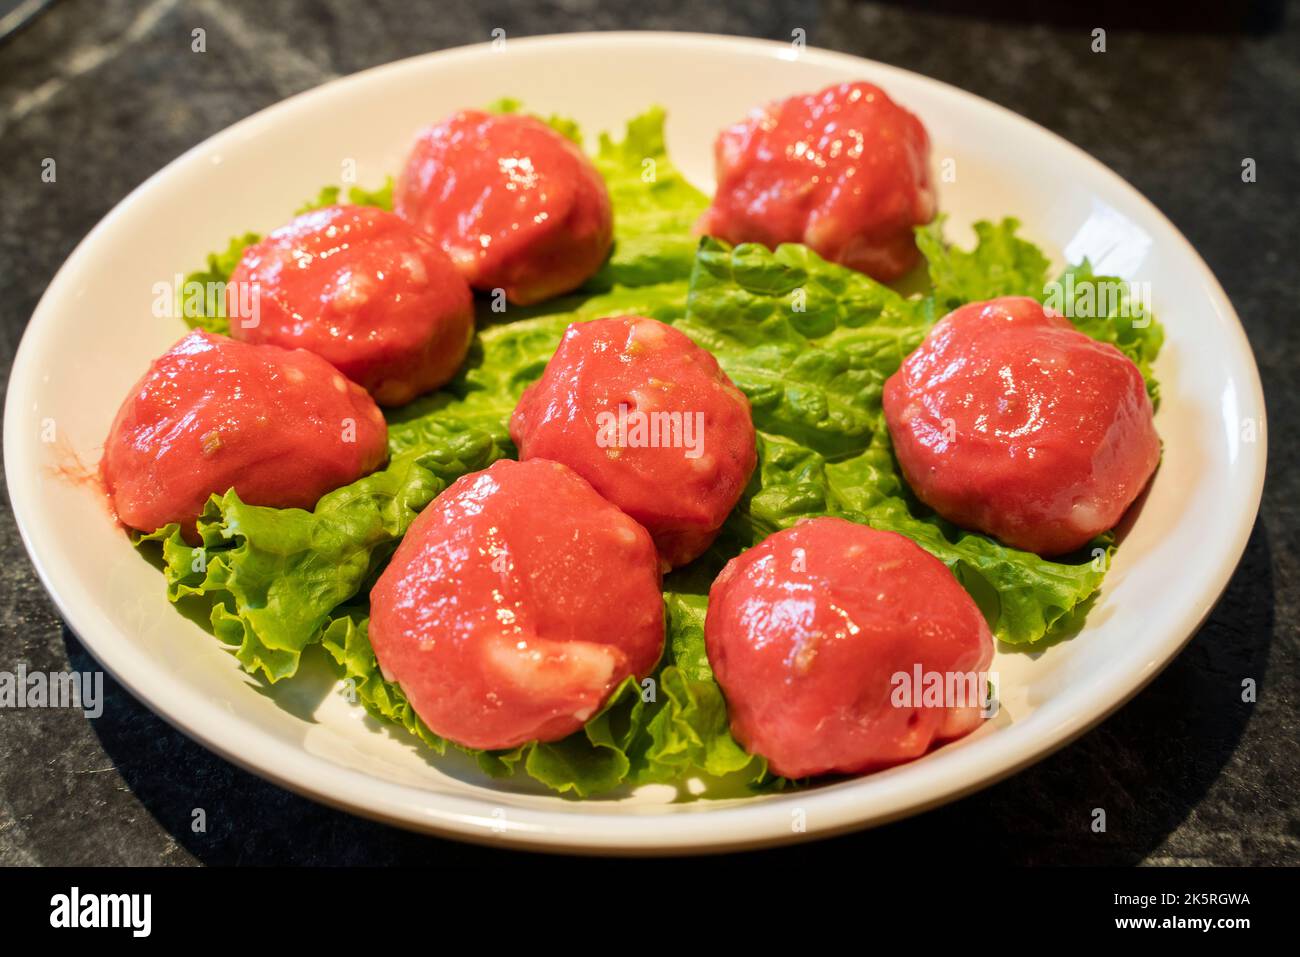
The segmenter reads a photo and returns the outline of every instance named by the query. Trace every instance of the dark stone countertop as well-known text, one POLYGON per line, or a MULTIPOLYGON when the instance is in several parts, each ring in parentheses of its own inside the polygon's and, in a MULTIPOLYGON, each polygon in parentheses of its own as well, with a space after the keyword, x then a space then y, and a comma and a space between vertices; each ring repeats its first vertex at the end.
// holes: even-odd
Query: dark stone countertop
MULTIPOLYGON (((129 191, 179 153, 251 112, 325 80, 412 54, 486 40, 498 25, 511 36, 580 30, 684 29, 786 39, 803 27, 808 42, 904 66, 990 98, 1063 135, 1118 171, 1166 212, 1209 262, 1243 317, 1263 375, 1271 422, 1272 460, 1262 511, 1240 567, 1213 616, 1176 661, 1127 706, 1077 742, 1014 778, 946 807, 881 829, 759 855, 783 863, 826 861, 830 857, 910 859, 949 850, 981 863, 1300 864, 1297 692, 1300 459, 1289 429, 1300 424, 1300 323, 1296 272, 1300 95, 1300 23, 1278 3, 1254 4, 1239 18, 1180 6, 1176 16, 1131 3, 1089 4, 1048 22, 1049 4, 993 3, 975 17, 958 3, 870 4, 795 2, 524 3, 300 3, 65 0, 0 44, 0 159, 5 173, 0 216, 0 365, 5 371, 42 289, 77 242, 129 191), (40 162, 47 155, 58 160, 57 189, 40 183, 40 162), (1108 831, 1096 835, 1088 827, 1092 807, 1108 808, 1108 831), (1242 184, 1239 166, 1246 155, 1257 160, 1258 183, 1242 184), (1240 702, 1241 678, 1258 680, 1258 703, 1240 702), (190 53, 190 30, 207 29, 207 54, 190 53), (1094 26, 1108 29, 1108 52, 1089 52, 1094 26)), ((182 736, 111 682, 104 715, 89 721, 73 710, 0 710, 0 864, 385 863, 543 863, 544 858, 413 835, 324 808, 240 771, 182 736), (189 813, 196 805, 208 809, 208 833, 191 834, 189 813)), ((26 559, 6 501, 0 517, 0 669, 91 669, 95 662, 63 625, 26 559)))

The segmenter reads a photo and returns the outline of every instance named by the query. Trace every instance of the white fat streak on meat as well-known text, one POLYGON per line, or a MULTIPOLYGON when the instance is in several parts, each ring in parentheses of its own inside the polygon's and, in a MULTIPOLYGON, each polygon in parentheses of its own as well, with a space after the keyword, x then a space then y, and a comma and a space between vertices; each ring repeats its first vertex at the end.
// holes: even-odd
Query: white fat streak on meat
POLYGON ((652 320, 641 320, 632 323, 628 335, 627 347, 631 352, 640 349, 655 350, 663 347, 667 335, 666 329, 662 324, 652 320))
POLYGON ((369 301, 377 291, 377 282, 373 277, 348 269, 340 272, 335 278, 332 289, 326 294, 334 308, 340 311, 350 311, 358 309, 369 301))
POLYGON ((1078 501, 1072 507, 1067 522, 1073 527, 1081 531, 1090 531, 1106 524, 1094 501, 1078 501))
POLYGON ((400 264, 403 271, 412 282, 421 285, 426 285, 428 281, 428 275, 423 260, 418 254, 405 250, 400 256, 400 264))
POLYGON ((586 721, 600 705, 623 661, 623 655, 614 647, 586 641, 556 641, 517 632, 495 636, 483 643, 482 650, 485 669, 496 679, 539 703, 553 702, 559 704, 586 702, 572 712, 577 720, 586 721))

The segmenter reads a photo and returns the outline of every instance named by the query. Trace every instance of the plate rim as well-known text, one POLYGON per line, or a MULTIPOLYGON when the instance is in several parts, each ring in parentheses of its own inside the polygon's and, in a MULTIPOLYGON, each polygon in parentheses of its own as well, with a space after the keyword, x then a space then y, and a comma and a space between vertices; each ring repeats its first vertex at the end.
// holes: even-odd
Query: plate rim
MULTIPOLYGON (((166 674, 128 641, 119 641, 121 629, 110 622, 87 621, 83 613, 71 613, 81 581, 55 582, 29 527, 32 506, 11 465, 26 462, 16 438, 28 374, 26 357, 52 289, 76 274, 89 249, 135 199, 175 167, 255 131, 305 99, 328 96, 334 88, 380 72, 404 70, 424 61, 479 57, 491 51, 491 41, 406 57, 340 77, 269 105, 195 144, 140 183, 108 212, 72 250, 41 296, 16 349, 6 396, 4 426, 6 482, 16 526, 37 575, 66 624, 95 659, 136 699, 185 735, 244 770, 320 803, 397 826, 483 844, 561 853, 654 855, 749 849, 826 837, 882 824, 954 801, 1025 769, 1096 726, 1129 701, 1181 651, 1202 626, 1234 575, 1252 534, 1261 499, 1267 463, 1267 412, 1257 363, 1241 321, 1216 276, 1180 230, 1137 189, 1095 157, 1054 132, 997 103, 932 77, 863 57, 807 46, 797 56, 909 78, 983 110, 992 108, 1074 154, 1128 196, 1180 244, 1180 257, 1196 265, 1219 323, 1247 360, 1244 405, 1259 409, 1260 429, 1253 455, 1241 455, 1249 488, 1234 510, 1234 537, 1215 567, 1213 587, 1188 606, 1154 658, 1107 690, 1093 693, 1065 722, 1022 745, 1007 727, 986 737, 986 767, 966 773, 956 785, 925 786, 927 779, 943 780, 954 753, 932 753, 924 764, 911 764, 912 780, 898 792, 930 791, 928 799, 895 800, 881 812, 854 808, 854 786, 879 776, 854 779, 829 787, 678 814, 578 814, 565 810, 514 808, 505 823, 484 813, 487 802, 479 797, 440 793, 431 808, 428 791, 341 766, 284 741, 263 741, 258 759, 247 758, 209 732, 214 725, 236 723, 220 737, 238 741, 242 730, 257 732, 261 726, 198 695, 183 699, 159 679, 166 674), (789 828, 789 809, 817 804, 820 822, 801 833, 789 828)), ((788 59, 792 45, 781 41, 702 33, 655 31, 593 31, 506 39, 509 45, 554 46, 605 44, 691 44, 749 50, 788 59)))

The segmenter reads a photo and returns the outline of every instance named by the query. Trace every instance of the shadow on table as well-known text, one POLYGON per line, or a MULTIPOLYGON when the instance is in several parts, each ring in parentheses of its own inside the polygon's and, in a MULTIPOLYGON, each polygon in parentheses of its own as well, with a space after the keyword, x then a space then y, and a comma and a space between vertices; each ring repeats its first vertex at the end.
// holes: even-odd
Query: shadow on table
MULTIPOLYGON (((1242 679, 1251 678, 1264 690, 1274 621, 1274 599, 1269 543, 1263 525, 1256 526, 1241 564, 1214 613, 1183 653, 1137 698, 1079 741, 1009 780, 956 803, 909 820, 828 841, 760 852, 732 860, 776 859, 774 863, 810 863, 847 854, 864 861, 925 862, 956 854, 976 867, 1001 864, 1132 864, 1152 854, 1196 807, 1231 758, 1255 706, 1241 702, 1242 679), (1092 828, 1095 808, 1105 809, 1107 830, 1096 834, 1092 828)), ((106 708, 91 726, 142 806, 193 856, 207 864, 364 865, 368 864, 553 865, 555 858, 473 846, 408 833, 324 807, 283 790, 227 763, 173 729, 106 676, 106 708), (195 809, 205 811, 207 831, 194 831, 195 809)), ((64 640, 73 669, 98 667, 67 629, 64 640)), ((1232 863, 1233 848, 1225 846, 1215 862, 1232 863)))

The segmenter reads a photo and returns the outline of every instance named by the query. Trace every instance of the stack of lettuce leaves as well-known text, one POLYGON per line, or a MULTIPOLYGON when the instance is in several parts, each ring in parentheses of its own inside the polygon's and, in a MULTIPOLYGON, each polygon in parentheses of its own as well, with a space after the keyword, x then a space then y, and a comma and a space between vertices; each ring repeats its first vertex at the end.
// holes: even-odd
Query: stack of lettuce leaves
MULTIPOLYGON (((945 563, 978 603, 999 642, 1025 646, 1076 630, 1101 583, 1115 543, 1106 535, 1069 560, 1048 561, 938 519, 911 495, 893 458, 880 401, 884 383, 942 315, 961 303, 1012 294, 1046 298, 1050 261, 1018 234, 1016 220, 976 224, 977 246, 968 252, 944 244, 941 220, 917 233, 932 287, 926 295, 905 296, 863 275, 824 261, 804 246, 728 245, 690 233, 708 200, 679 174, 664 151, 662 110, 654 109, 630 121, 621 142, 602 135, 594 160, 608 185, 615 211, 615 247, 605 267, 576 293, 526 309, 481 302, 478 332, 462 372, 445 389, 389 413, 390 461, 386 468, 323 497, 313 511, 248 506, 232 491, 211 498, 198 525, 202 546, 187 545, 174 524, 138 539, 144 548, 159 549, 171 601, 200 601, 215 636, 231 647, 243 669, 266 683, 293 679, 308 649, 318 645, 336 666, 349 694, 374 716, 403 729, 440 754, 451 744, 425 728, 397 685, 383 678, 367 637, 368 591, 416 514, 456 478, 514 454, 506 423, 523 388, 540 375, 568 324, 610 315, 639 314, 672 323, 714 354, 752 404, 760 464, 711 551, 665 578, 667 641, 660 665, 647 680, 627 680, 583 730, 560 742, 529 744, 507 752, 471 752, 490 775, 528 774, 556 792, 585 796, 646 784, 725 779, 751 787, 785 786, 730 736, 724 698, 710 670, 702 637, 709 585, 724 562, 744 549, 803 518, 831 514, 907 535, 945 563)), ((1162 342, 1161 326, 1136 308, 1076 321, 1084 333, 1113 343, 1137 363, 1156 397, 1150 366, 1162 342)), ((207 284, 226 280, 254 233, 237 238, 188 279, 207 284)), ((392 183, 376 192, 329 187, 304 208, 344 201, 389 207, 392 183)), ((216 332, 228 331, 220 297, 184 303, 188 322, 216 332)), ((1101 281, 1085 263, 1071 267, 1074 295, 1101 281)), ((581 143, 576 124, 553 117, 554 127, 581 143)))

